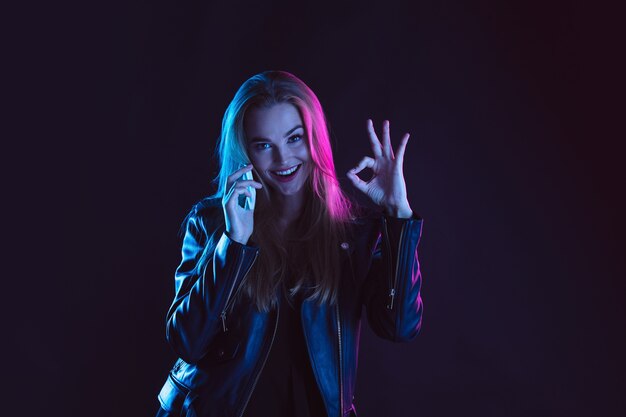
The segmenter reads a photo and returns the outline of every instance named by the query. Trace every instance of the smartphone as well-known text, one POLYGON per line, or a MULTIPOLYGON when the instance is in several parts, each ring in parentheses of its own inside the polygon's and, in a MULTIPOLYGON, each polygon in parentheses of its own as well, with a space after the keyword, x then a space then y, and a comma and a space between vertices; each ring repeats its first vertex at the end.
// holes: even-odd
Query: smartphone
MULTIPOLYGON (((241 207, 247 210, 253 210, 255 206, 256 196, 256 189, 248 185, 248 190, 251 194, 251 198, 244 195, 240 195, 238 202, 241 207)), ((242 175, 242 180, 253 180, 253 175, 251 170, 242 175)))

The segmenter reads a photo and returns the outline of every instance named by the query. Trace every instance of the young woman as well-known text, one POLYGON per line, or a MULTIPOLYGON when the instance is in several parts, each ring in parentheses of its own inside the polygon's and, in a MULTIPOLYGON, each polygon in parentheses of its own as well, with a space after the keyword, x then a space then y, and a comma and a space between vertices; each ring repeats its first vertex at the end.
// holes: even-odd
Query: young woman
POLYGON ((218 149, 220 171, 217 179, 218 193, 197 203, 186 218, 181 262, 175 276, 176 296, 167 315, 167 339, 179 357, 159 395, 159 416, 274 416, 342 417, 356 414, 353 404, 362 307, 366 308, 368 322, 378 336, 394 341, 410 341, 420 330, 422 311, 420 294, 421 276, 416 252, 423 222, 409 207, 402 167, 409 134, 404 135, 395 155, 391 145, 388 121, 384 122, 381 143, 370 119, 366 125, 374 156, 366 156, 347 175, 357 189, 367 194, 380 210, 358 208, 342 193, 337 180, 324 113, 316 96, 301 80, 284 71, 268 71, 251 77, 240 87, 224 115, 218 149), (373 177, 365 182, 357 175, 366 168, 372 169, 373 177))

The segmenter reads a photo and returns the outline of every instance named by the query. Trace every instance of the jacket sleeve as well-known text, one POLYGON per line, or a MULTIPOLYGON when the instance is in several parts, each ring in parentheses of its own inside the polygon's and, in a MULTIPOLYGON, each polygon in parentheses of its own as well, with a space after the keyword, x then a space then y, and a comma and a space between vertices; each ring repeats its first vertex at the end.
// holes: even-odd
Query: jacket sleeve
POLYGON ((218 331, 222 331, 223 325, 221 314, 225 309, 232 294, 248 271, 257 257, 258 248, 241 244, 232 240, 220 229, 214 230, 209 234, 206 226, 211 220, 192 212, 188 218, 182 248, 182 260, 175 273, 175 298, 167 314, 166 321, 166 338, 178 356, 188 363, 194 363, 200 360, 206 353, 209 345, 218 331))
POLYGON ((420 292, 421 284, 421 275, 417 252, 417 248, 421 235, 423 220, 415 214, 411 219, 400 219, 384 216, 381 220, 381 230, 373 252, 372 262, 364 284, 363 298, 366 309, 368 321, 372 329, 379 337, 398 342, 405 342, 411 340, 420 332, 423 308, 420 292))

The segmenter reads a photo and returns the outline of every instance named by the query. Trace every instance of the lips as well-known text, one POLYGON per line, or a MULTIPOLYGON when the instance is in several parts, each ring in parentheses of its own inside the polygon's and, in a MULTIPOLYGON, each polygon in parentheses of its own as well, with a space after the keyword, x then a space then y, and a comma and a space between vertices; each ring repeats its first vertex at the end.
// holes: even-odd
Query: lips
POLYGON ((297 174, 302 165, 303 164, 298 164, 287 169, 274 171, 269 171, 275 179, 281 182, 288 182, 292 180, 297 174))

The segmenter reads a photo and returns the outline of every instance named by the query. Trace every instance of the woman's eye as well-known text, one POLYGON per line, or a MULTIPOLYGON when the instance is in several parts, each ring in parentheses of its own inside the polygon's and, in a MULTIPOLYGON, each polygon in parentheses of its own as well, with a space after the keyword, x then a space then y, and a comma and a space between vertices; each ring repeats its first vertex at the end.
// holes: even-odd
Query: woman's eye
POLYGON ((299 141, 303 138, 302 137, 301 135, 293 135, 295 136, 291 136, 288 141, 289 142, 291 143, 299 141))
POLYGON ((269 143, 258 143, 256 144, 255 145, 255 149, 259 150, 263 150, 271 148, 269 143))

